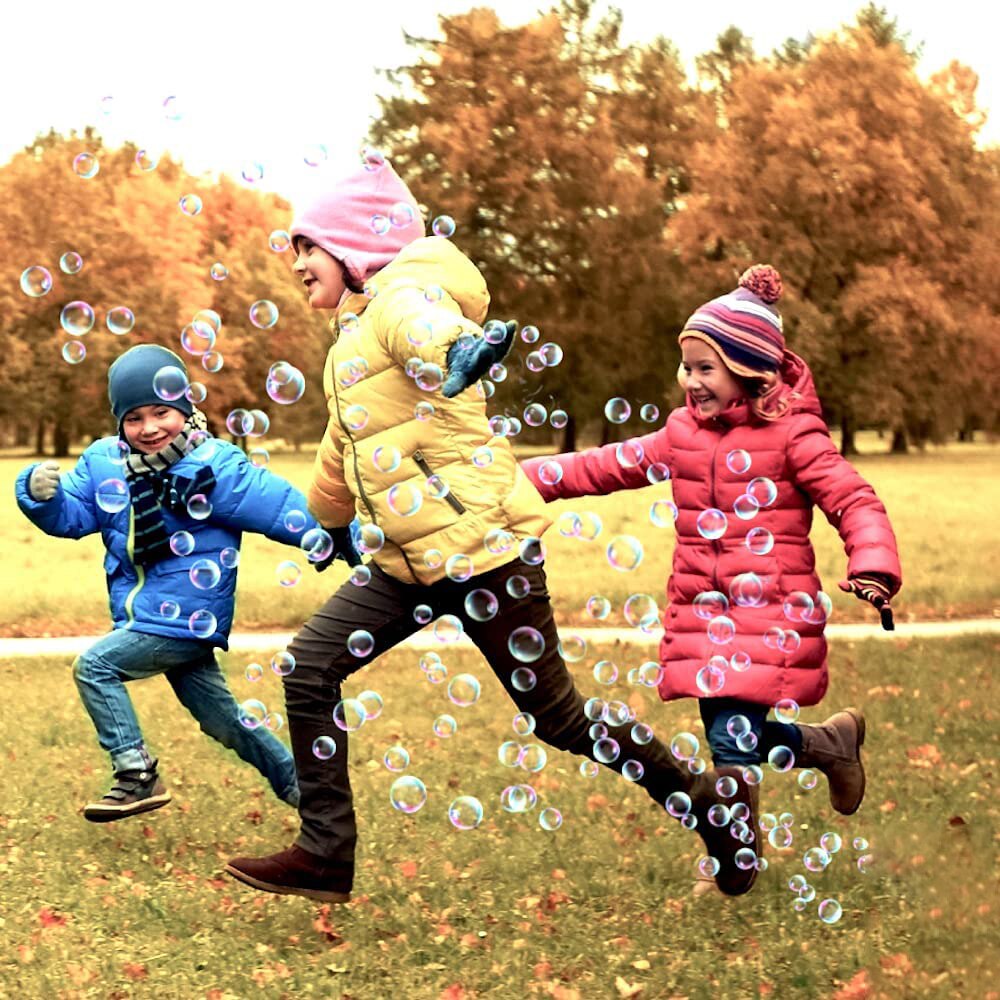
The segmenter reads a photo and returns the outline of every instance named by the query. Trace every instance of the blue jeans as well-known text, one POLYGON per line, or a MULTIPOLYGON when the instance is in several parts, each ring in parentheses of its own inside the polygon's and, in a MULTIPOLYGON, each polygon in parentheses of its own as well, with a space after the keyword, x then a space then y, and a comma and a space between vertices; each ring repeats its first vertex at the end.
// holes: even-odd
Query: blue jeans
POLYGON ((708 742, 712 751, 713 761, 716 766, 743 766, 766 761, 771 750, 777 746, 787 746, 798 760, 803 742, 797 725, 768 720, 769 707, 732 698, 699 699, 699 706, 708 742), (750 748, 745 741, 743 747, 739 746, 738 737, 731 734, 727 728, 729 720, 737 715, 745 716, 756 739, 756 745, 750 748))
POLYGON ((118 629, 103 637, 73 661, 74 678, 84 706, 95 725, 101 747, 110 753, 114 771, 142 770, 148 762, 142 734, 124 682, 165 674, 179 701, 195 717, 203 731, 256 768, 267 779, 278 797, 296 806, 298 799, 298 788, 293 758, 288 749, 263 725, 250 730, 240 722, 237 702, 227 685, 211 646, 204 643, 118 629))

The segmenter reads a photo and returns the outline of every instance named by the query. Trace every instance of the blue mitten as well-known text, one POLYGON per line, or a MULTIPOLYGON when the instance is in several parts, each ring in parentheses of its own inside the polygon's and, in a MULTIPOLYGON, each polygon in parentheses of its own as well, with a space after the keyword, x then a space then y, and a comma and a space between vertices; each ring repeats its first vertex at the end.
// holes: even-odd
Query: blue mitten
POLYGON ((505 325, 506 329, 503 339, 496 343, 491 343, 484 337, 474 339, 474 343, 468 346, 456 341, 449 349, 446 356, 448 376, 442 387, 442 395, 448 398, 456 396, 483 377, 493 365, 502 360, 510 350, 517 328, 517 321, 508 321, 505 325))

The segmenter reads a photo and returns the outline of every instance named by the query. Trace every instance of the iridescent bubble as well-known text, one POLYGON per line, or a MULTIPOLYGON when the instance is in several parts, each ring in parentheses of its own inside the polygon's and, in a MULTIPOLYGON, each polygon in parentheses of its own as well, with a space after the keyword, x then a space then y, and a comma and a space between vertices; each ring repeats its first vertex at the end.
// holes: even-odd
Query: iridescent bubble
POLYGON ((252 662, 245 667, 244 675, 247 680, 251 682, 257 682, 263 677, 264 671, 262 666, 258 663, 252 662))
POLYGON ((370 229, 375 235, 380 236, 384 235, 389 232, 391 225, 388 217, 384 215, 376 213, 371 216, 369 222, 370 229))
POLYGON ((759 511, 760 505, 754 497, 744 494, 737 498, 733 505, 733 511, 737 517, 744 521, 753 519, 759 511))
POLYGON ((766 507, 773 503, 777 497, 777 488, 774 482, 770 479, 766 477, 758 477, 751 480, 748 485, 746 492, 750 496, 762 507, 766 507))
POLYGON ((523 342, 531 344, 537 342, 540 337, 540 332, 536 326, 530 325, 526 325, 521 330, 520 335, 523 342))
POLYGON ((528 426, 537 427, 545 423, 547 419, 547 411, 543 405, 536 403, 531 403, 525 409, 523 415, 524 421, 528 426))
POLYGON ((189 617, 188 622, 189 631, 197 638, 204 639, 211 637, 217 631, 217 621, 214 615, 206 609, 199 609, 189 617))
POLYGON ((423 500, 422 493, 419 487, 413 483, 405 482, 396 484, 389 489, 387 496, 387 501, 390 508, 395 514, 405 517, 412 516, 420 510, 423 500))
MULTIPOLYGON (((759 786, 763 779, 763 770, 755 764, 745 766, 742 772, 743 779, 746 784, 752 786, 759 786)), ((756 746, 756 737, 753 742, 756 746)), ((750 732, 749 736, 754 736, 750 732)))
POLYGON ((698 670, 695 679, 699 690, 706 695, 713 695, 718 693, 723 687, 725 683, 725 673, 720 669, 713 665, 705 665, 698 670))
POLYGON ((607 560, 613 569, 623 572, 633 571, 640 565, 644 553, 642 544, 639 539, 629 535, 619 535, 613 537, 606 550, 607 560))
POLYGON ((605 735, 595 740, 593 747, 593 756, 596 761, 603 764, 610 764, 617 760, 620 755, 620 746, 617 741, 605 735))
POLYGON ((792 591, 785 596, 783 602, 783 612, 788 621, 797 622, 805 620, 805 616, 812 613, 814 606, 812 597, 804 591, 792 591))
POLYGON ((522 599, 530 593, 530 583, 527 578, 519 574, 515 574, 507 579, 505 587, 509 596, 516 599, 522 599))
POLYGON ((774 539, 772 534, 768 529, 761 527, 756 527, 749 530, 745 539, 745 545, 750 552, 755 555, 766 555, 773 549, 774 543, 774 539))
POLYGON ((701 619, 707 621, 720 615, 724 615, 729 609, 729 601, 725 595, 718 591, 705 591, 698 594, 693 601, 693 609, 696 616, 701 619))
POLYGON ((135 154, 134 162, 141 172, 149 172, 155 169, 158 164, 158 157, 148 149, 141 149, 135 154))
POLYGON ((20 286, 23 293, 34 298, 42 297, 52 289, 52 278, 50 272, 45 268, 39 265, 33 265, 23 271, 20 278, 20 286))
POLYGON ((384 706, 384 701, 381 695, 377 692, 373 690, 365 690, 358 695, 357 700, 361 705, 364 712, 366 721, 370 721, 378 718, 382 713, 384 706))
POLYGON ((270 664, 271 670, 277 676, 282 677, 286 677, 295 671, 296 661, 294 656, 289 650, 279 650, 271 657, 270 664))
POLYGON ((700 743, 696 736, 689 732, 680 732, 675 735, 671 741, 670 748, 673 755, 676 759, 683 761, 689 760, 698 754, 700 747, 700 743))
POLYGON ((604 412, 606 418, 610 423, 621 424, 627 421, 631 414, 631 405, 623 398, 619 397, 615 397, 608 400, 605 405, 604 412))
POLYGON ((199 320, 185 326, 182 330, 180 339, 182 348, 189 354, 200 357, 213 349, 216 341, 216 332, 211 324, 199 320))
POLYGON ((740 607, 762 607, 766 602, 764 598, 764 580, 754 572, 745 572, 736 575, 730 583, 729 592, 733 603, 740 607))
POLYGON ((370 583, 372 574, 370 568, 365 565, 351 567, 349 578, 352 585, 360 587, 366 586, 370 583))
POLYGON ((212 373, 218 372, 224 366, 224 359, 222 354, 217 351, 209 351, 204 354, 201 359, 202 365, 205 370, 212 373))
POLYGON ((205 520, 212 514, 213 506, 205 494, 197 493, 189 497, 185 504, 185 508, 188 516, 195 520, 205 520))
POLYGON ((474 565, 473 561, 468 555, 457 553, 448 558, 445 563, 445 571, 448 578, 456 582, 465 582, 473 576, 474 572, 474 565))
POLYGON ((565 661, 569 663, 579 662, 586 655, 587 645, 586 640, 579 635, 574 634, 560 638, 558 645, 559 652, 565 661))
POLYGON ((791 830, 785 826, 779 825, 768 831, 768 843, 774 848, 778 850, 784 850, 791 846, 794 838, 791 830))
POLYGON ((305 378, 302 372, 296 367, 283 360, 271 365, 265 383, 265 389, 269 398, 282 405, 290 405, 298 401, 305 392, 305 378))
POLYGON ((83 258, 79 253, 72 251, 67 251, 61 255, 59 263, 60 269, 67 274, 74 274, 79 273, 83 266, 83 258))
POLYGON ((563 820, 561 812, 557 809, 553 807, 546 807, 539 813, 539 824, 542 829, 548 832, 553 832, 561 827, 563 820))
POLYGON ((716 508, 709 508, 700 512, 696 520, 696 527, 699 535, 708 540, 714 540, 722 537, 726 532, 728 525, 726 515, 720 510, 716 508))
POLYGON ((279 563, 276 568, 276 578, 279 585, 286 588, 296 585, 299 581, 301 577, 301 569, 295 561, 286 560, 279 563))
MULTIPOLYGON (((207 396, 207 388, 203 383, 197 382, 192 382, 187 387, 184 394, 186 399, 197 405, 205 400, 207 396)), ((267 456, 266 450, 264 453, 264 464, 266 464, 267 456)))
POLYGON ((102 481, 98 486, 95 492, 95 500, 99 509, 112 514, 117 513, 129 506, 130 500, 129 488, 125 482, 116 478, 109 478, 102 481))
POLYGON ((264 175, 264 167, 260 162, 251 160, 244 163, 241 169, 241 176, 244 181, 249 184, 254 184, 260 181, 264 175))
POLYGON ((264 719, 264 727, 273 732, 279 731, 284 725, 284 716, 277 712, 269 711, 264 719))
POLYGON ((256 699, 248 699, 239 704, 238 711, 238 721, 245 729, 252 730, 256 729, 263 725, 267 712, 266 706, 260 701, 256 699))
POLYGON ((300 549, 305 553, 309 562, 314 563, 322 562, 334 554, 334 543, 331 535, 324 529, 320 527, 314 527, 305 532, 299 542, 300 549))
POLYGON ((646 661, 638 669, 639 683, 647 687, 653 688, 657 687, 662 679, 664 671, 661 665, 654 661, 646 661))
POLYGON ((359 629, 352 632, 348 638, 347 645, 348 651, 354 656, 360 658, 365 658, 371 655, 374 649, 374 639, 371 633, 366 630, 359 629))
POLYGON ((439 642, 446 643, 452 643, 458 641, 464 631, 464 627, 460 619, 453 615, 449 614, 444 614, 435 623, 433 630, 434 636, 439 642))
POLYGON ((829 854, 832 855, 840 851, 842 847, 842 838, 836 832, 830 831, 823 834, 820 838, 820 847, 829 854))
POLYGON ((435 218, 432 223, 431 228, 433 235, 440 237, 449 238, 454 235, 456 228, 455 222, 453 218, 447 215, 442 215, 435 218))
POLYGON ((726 463, 728 470, 735 474, 742 474, 747 472, 751 466, 751 458, 750 453, 743 449, 736 449, 729 452, 726 457, 726 463))
POLYGON ((418 371, 415 377, 415 383, 422 391, 431 392, 438 390, 441 386, 444 379, 443 371, 440 366, 432 362, 422 362, 418 371))
POLYGON ((555 461, 546 461, 541 464, 538 469, 538 475, 540 480, 543 484, 552 486, 558 484, 561 480, 563 476, 563 470, 561 465, 555 461))
POLYGON ((565 410, 559 409, 555 409, 550 412, 549 417, 549 421, 552 427, 556 429, 563 429, 568 423, 568 415, 565 410))
POLYGON ((698 863, 698 870, 701 875, 706 878, 714 878, 720 870, 720 863, 716 858, 709 856, 703 856, 698 863))
POLYGON ((172 552, 178 556, 185 556, 191 553, 194 549, 195 544, 193 535, 189 532, 181 530, 176 532, 171 535, 169 543, 172 552))
POLYGON ((869 874, 875 863, 874 855, 867 853, 858 857, 857 862, 858 871, 862 874, 869 874))
POLYGON ((385 766, 389 771, 398 773, 403 771, 409 766, 410 760, 410 753, 402 746, 397 744, 388 748, 383 755, 383 762, 385 766))
POLYGON ((726 724, 727 733, 735 739, 743 734, 751 732, 751 724, 748 718, 742 714, 734 714, 729 719, 726 724))
POLYGON ((644 404, 640 410, 640 417, 644 422, 651 423, 656 422, 659 417, 659 408, 653 404, 644 404))
POLYGON ((667 796, 665 803, 666 812, 675 818, 679 818, 690 813, 692 806, 691 798, 684 792, 676 791, 667 796))
POLYGON ((175 95, 171 95, 164 99, 162 103, 165 118, 175 121, 180 120, 183 116, 184 109, 182 101, 175 95))
POLYGON ((326 146, 322 144, 314 144, 306 146, 303 156, 303 160, 306 165, 312 167, 316 167, 328 159, 328 150, 326 146))
POLYGON ((820 901, 818 908, 818 913, 821 920, 827 924, 833 924, 839 921, 842 915, 842 906, 837 900, 830 898, 820 901))
POLYGON ((523 746, 519 752, 518 761, 518 765, 523 769, 532 773, 538 773, 546 767, 547 759, 547 751, 541 745, 534 743, 530 743, 523 746))
POLYGON ((508 649, 514 658, 523 663, 531 663, 537 661, 545 650, 545 639, 537 629, 529 626, 523 626, 513 630, 508 637, 508 649))
POLYGON ((799 786, 804 790, 809 791, 814 789, 818 783, 818 776, 816 772, 810 769, 805 769, 800 772, 797 779, 799 786))
POLYGON ((246 436, 253 426, 253 418, 249 412, 241 407, 230 411, 226 418, 226 427, 230 434, 236 437, 241 437, 246 436))
POLYGON ((401 462, 401 454, 398 448, 390 445, 385 445, 376 447, 373 453, 372 460, 375 469, 384 473, 391 473, 398 469, 401 462))
POLYGON ((167 620, 176 620, 180 614, 180 607, 176 602, 170 601, 165 601, 160 604, 159 611, 160 616, 167 620))
POLYGON ((165 401, 170 402, 177 400, 183 395, 188 385, 188 380, 184 371, 176 366, 169 365, 159 368, 153 377, 152 387, 156 396, 165 401))
POLYGON ((735 636, 735 624, 732 619, 725 615, 721 615, 712 619, 707 626, 707 634, 710 641, 715 644, 719 645, 723 645, 732 641, 735 636))
POLYGON ((484 811, 481 802, 473 796, 461 796, 454 799, 450 805, 448 811, 449 820, 456 829, 464 831, 474 829, 479 826, 483 819, 484 811))
POLYGON ((768 763, 772 770, 781 773, 787 772, 793 768, 795 763, 795 756, 792 750, 786 746, 780 745, 772 748, 768 754, 768 763))
POLYGON ((721 803, 716 803, 710 807, 707 813, 707 819, 710 825, 717 827, 722 827, 727 825, 730 821, 730 811, 728 807, 721 803))
POLYGON ((291 237, 287 231, 279 229, 271 232, 268 241, 271 250, 279 253, 287 251, 292 245, 291 237))
POLYGON ((783 641, 784 637, 784 631, 779 627, 773 626, 766 629, 762 637, 765 646, 769 648, 775 649, 779 648, 783 641))
POLYGON ((502 554, 511 550, 516 542, 516 538, 513 534, 502 528, 496 528, 490 530, 484 537, 484 544, 488 551, 494 554, 502 554))
POLYGON ((204 590, 212 589, 217 586, 221 578, 221 570, 217 563, 209 559, 199 559, 190 566, 188 573, 191 582, 197 589, 204 590))
POLYGON ((488 446, 480 446, 473 451, 471 458, 472 464, 479 468, 485 468, 492 464, 494 460, 494 454, 492 449, 488 446))
POLYGON ((367 425, 369 418, 368 410, 364 407, 358 404, 353 404, 344 410, 344 417, 348 428, 354 431, 361 430, 367 425))
POLYGON ((639 441, 632 439, 618 444, 616 448, 616 458, 620 466, 624 468, 634 468, 640 465, 644 456, 644 450, 642 445, 639 441))
POLYGON ((253 326, 259 329, 270 329, 277 323, 279 316, 279 311, 276 305, 270 300, 262 299, 252 303, 248 311, 249 320, 253 326))
POLYGON ((531 690, 536 686, 537 680, 535 673, 529 668, 525 667, 514 668, 511 677, 511 683, 515 690, 524 693, 531 690))
POLYGON ((365 707, 361 701, 355 698, 346 698, 336 703, 332 715, 332 720, 339 729, 346 732, 357 732, 366 721, 368 717, 365 707))
POLYGON ((465 673, 455 675, 449 682, 447 690, 449 700, 454 704, 463 708, 468 707, 476 703, 480 696, 481 690, 479 680, 473 675, 465 673))
POLYGON ((800 706, 794 699, 788 698, 778 699, 774 706, 774 713, 777 721, 783 723, 794 724, 797 720, 800 713, 800 706))
POLYGON ((607 618, 611 610, 611 602, 606 598, 599 595, 593 595, 588 600, 586 604, 586 610, 591 617, 598 620, 602 620, 607 618))
POLYGON ((484 622, 494 618, 499 608, 499 601, 492 591, 480 588, 474 590, 467 594, 464 600, 464 606, 466 614, 475 621, 484 622))
POLYGON ((594 678, 599 684, 606 685, 612 685, 618 678, 618 668, 612 661, 606 660, 600 660, 594 665, 592 673, 594 678))
POLYGON ((320 736, 313 741, 312 748, 313 755, 318 759, 324 761, 328 760, 333 757, 336 751, 336 743, 334 739, 328 736, 320 736))
POLYGON ((512 813, 523 813, 531 810, 537 802, 537 794, 531 785, 520 784, 506 787, 502 792, 500 798, 502 808, 506 811, 512 813))
POLYGON ((222 262, 215 262, 210 267, 209 272, 212 279, 216 281, 222 281, 229 277, 229 270, 222 262))
POLYGON ((533 536, 528 536, 521 540, 519 547, 519 555, 520 561, 530 566, 539 566, 544 562, 546 555, 545 547, 540 538, 533 536))
POLYGON ((660 499, 653 502, 650 508, 649 517, 652 524, 657 527, 662 528, 670 527, 674 525, 678 516, 678 509, 672 501, 660 499))
POLYGON ((425 804, 427 797, 426 787, 421 780, 411 775, 403 775, 395 780, 391 785, 389 794, 390 802, 395 809, 409 815, 416 813, 425 804))
POLYGON ((831 858, 828 852, 819 847, 814 847, 807 850, 803 857, 803 864, 809 872, 817 873, 822 871, 830 864, 831 858))
POLYGON ((658 462, 654 462, 649 465, 646 475, 648 482, 652 485, 656 485, 670 480, 671 476, 669 468, 666 464, 658 462))
POLYGON ((95 320, 95 313, 91 306, 86 302, 78 300, 66 304, 62 309, 60 315, 60 323, 64 331, 71 336, 76 337, 84 336, 93 328, 95 320))
POLYGON ((438 738, 446 739, 454 735, 458 727, 457 722, 454 717, 448 714, 442 714, 434 719, 432 726, 433 731, 438 738))
POLYGON ((86 355, 86 346, 80 341, 68 341, 62 347, 61 352, 63 359, 71 364, 77 364, 83 361, 86 355))
POLYGON ((443 553, 438 548, 432 548, 425 551, 424 556, 424 562, 427 567, 431 569, 438 569, 443 565, 444 561, 443 553))
POLYGON ((518 741, 508 740, 502 743, 498 748, 498 759, 501 764, 506 767, 517 767, 522 749, 522 745, 518 741))
POLYGON ((535 731, 536 721, 532 714, 527 712, 519 712, 513 718, 512 727, 516 735, 523 737, 529 736, 535 731))
POLYGON ((539 349, 539 353, 546 367, 554 367, 559 365, 563 359, 564 355, 563 349, 557 344, 553 343, 545 343, 539 349))
POLYGON ((422 400, 414 406, 414 414, 415 418, 422 421, 426 421, 431 419, 435 412, 434 405, 428 401, 422 400))
POLYGON ((203 205, 202 199, 196 194, 190 193, 182 196, 179 200, 179 207, 183 214, 192 217, 199 215, 202 211, 203 205))
POLYGON ((303 511, 296 509, 291 509, 286 514, 284 518, 284 525, 289 532, 298 533, 304 530, 309 518, 303 511))
POLYGON ((75 174, 84 179, 91 179, 98 174, 100 167, 98 159, 94 154, 87 152, 81 152, 72 160, 72 168, 75 174))

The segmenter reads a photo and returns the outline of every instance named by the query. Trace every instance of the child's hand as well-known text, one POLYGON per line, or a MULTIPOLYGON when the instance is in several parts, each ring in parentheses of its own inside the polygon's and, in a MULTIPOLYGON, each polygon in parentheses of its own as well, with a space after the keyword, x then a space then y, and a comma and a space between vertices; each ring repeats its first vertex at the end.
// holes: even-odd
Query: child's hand
POLYGON ((31 496, 37 501, 46 502, 52 499, 56 494, 60 480, 59 463, 49 460, 35 466, 30 475, 28 485, 31 496))
POLYGON ((336 558, 343 558, 351 568, 362 564, 362 559, 355 546, 349 525, 339 528, 325 529, 333 541, 333 549, 330 555, 326 558, 313 564, 317 572, 323 572, 336 558))
POLYGON ((472 385, 488 372, 491 367, 503 359, 510 349, 517 327, 516 321, 507 321, 504 338, 497 343, 491 343, 485 338, 474 338, 473 343, 468 345, 457 341, 449 348, 446 358, 448 371, 448 376, 442 387, 442 395, 448 398, 454 397, 472 385))
POLYGON ((887 631, 894 631, 893 613, 890 605, 891 589, 891 582, 882 574, 873 572, 851 577, 845 581, 840 581, 838 585, 842 591, 853 594, 860 599, 869 602, 880 613, 882 628, 887 631))

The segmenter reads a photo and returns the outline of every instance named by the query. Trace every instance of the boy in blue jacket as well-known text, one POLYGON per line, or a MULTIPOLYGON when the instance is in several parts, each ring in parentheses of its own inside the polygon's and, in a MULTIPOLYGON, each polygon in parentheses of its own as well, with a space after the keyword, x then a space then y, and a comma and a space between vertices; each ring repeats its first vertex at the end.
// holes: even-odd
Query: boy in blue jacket
MULTIPOLYGON (((101 746, 110 753, 114 779, 109 792, 83 810, 86 819, 95 822, 113 821, 163 806, 171 800, 144 741, 124 682, 164 673, 178 698, 208 734, 262 772, 280 799, 297 807, 299 794, 293 758, 283 744, 258 720, 243 717, 214 656, 214 646, 226 649, 233 616, 238 554, 242 533, 248 530, 296 547, 317 523, 307 512, 305 496, 285 480, 248 462, 240 448, 209 436, 204 415, 182 394, 169 400, 188 380, 183 359, 158 345, 139 345, 122 354, 109 368, 109 397, 120 435, 93 442, 65 477, 51 460, 25 468, 16 481, 17 502, 27 517, 50 536, 77 538, 100 531, 107 551, 104 562, 114 629, 74 660, 74 677, 82 700, 95 725, 101 746)), ((359 563, 348 528, 333 533, 333 553, 322 535, 317 568, 323 569, 337 555, 359 563)))

